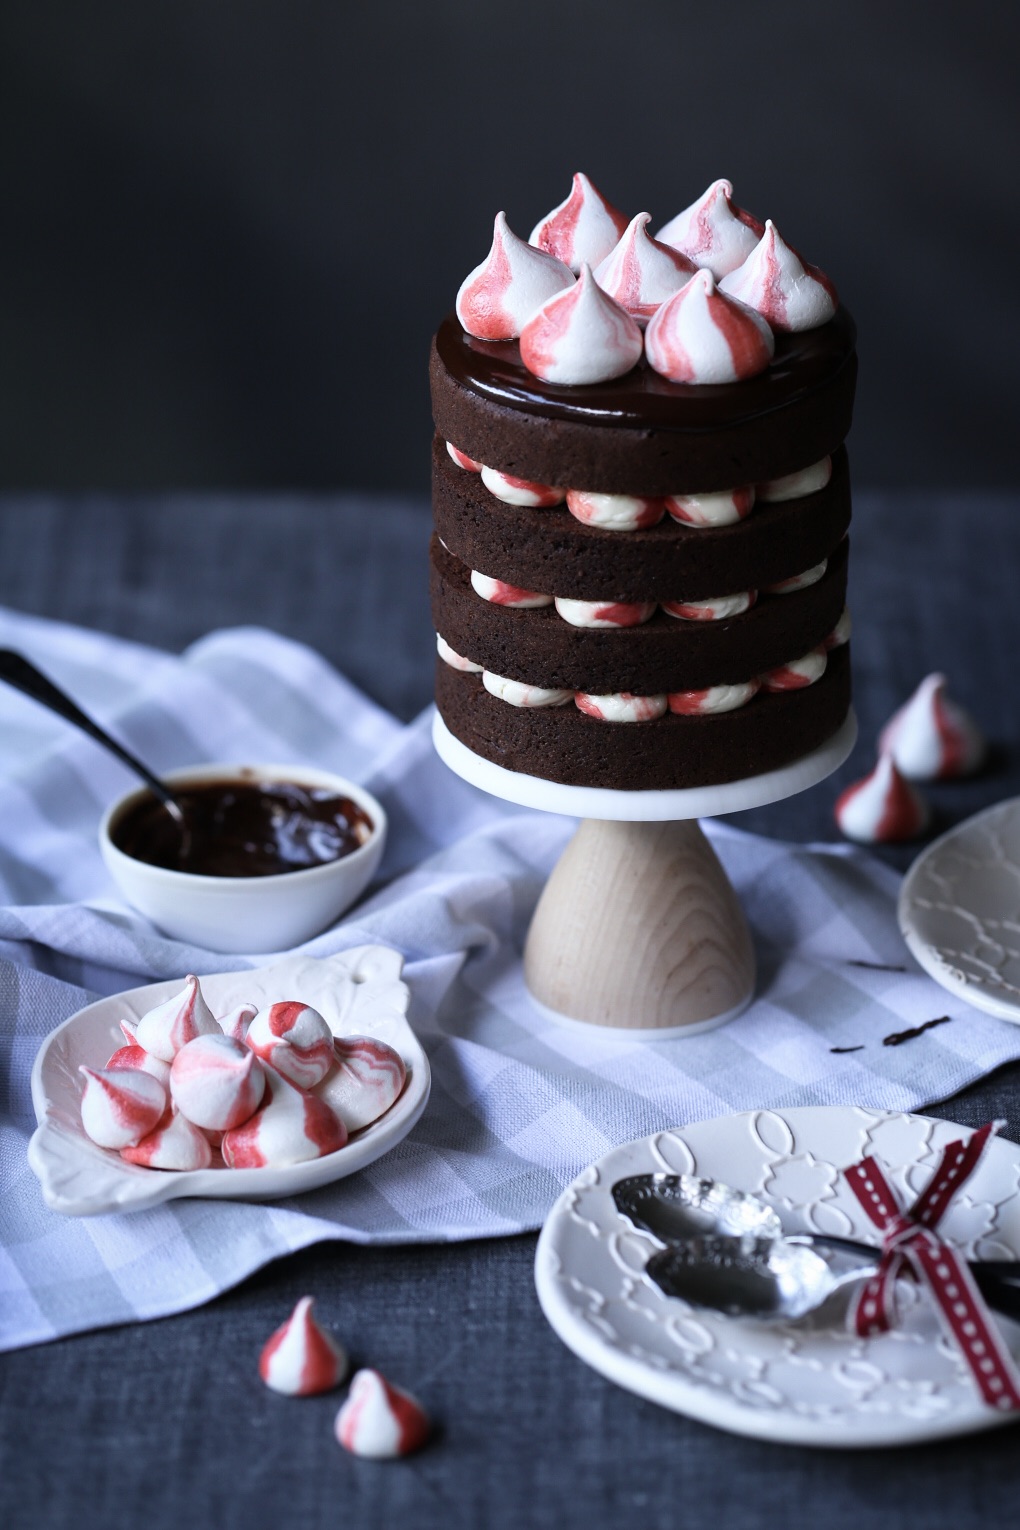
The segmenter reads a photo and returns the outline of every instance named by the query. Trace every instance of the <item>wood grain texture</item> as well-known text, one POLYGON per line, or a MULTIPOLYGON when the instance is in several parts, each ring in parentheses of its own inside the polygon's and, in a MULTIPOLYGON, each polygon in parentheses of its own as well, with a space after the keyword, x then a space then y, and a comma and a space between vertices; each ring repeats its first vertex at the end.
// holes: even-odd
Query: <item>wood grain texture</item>
POLYGON ((669 823, 622 823, 588 820, 582 823, 551 875, 537 907, 527 941, 524 960, 527 985, 536 1000, 562 1015, 597 1025, 631 1029, 666 1028, 704 1023, 741 1005, 754 983, 754 955, 744 914, 723 869, 696 821, 669 823))

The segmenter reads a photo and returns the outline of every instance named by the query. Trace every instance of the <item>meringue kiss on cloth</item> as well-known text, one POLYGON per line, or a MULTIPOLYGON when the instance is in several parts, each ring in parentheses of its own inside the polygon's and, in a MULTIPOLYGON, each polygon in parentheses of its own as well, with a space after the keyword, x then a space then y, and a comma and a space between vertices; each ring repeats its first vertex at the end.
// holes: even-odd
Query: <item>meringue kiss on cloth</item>
POLYGON ((894 714, 880 735, 880 748, 892 755, 901 774, 912 780, 923 781, 967 776, 979 769, 987 752, 985 740, 970 715, 947 696, 945 675, 933 673, 924 680, 907 703, 894 714))
POLYGON ((839 828, 847 837, 861 843, 893 843, 916 838, 928 825, 930 814, 927 806, 914 787, 899 772, 891 755, 883 753, 870 775, 848 787, 837 800, 834 811, 839 828))
POLYGON ((358 1456, 374 1459, 393 1459, 406 1455, 419 1448, 428 1437, 431 1427, 429 1419, 416 1398, 386 1380, 378 1371, 365 1369, 356 1373, 351 1384, 349 1396, 338 1412, 335 1423, 336 1438, 345 1449, 358 1456))
POLYGON ((343 1380, 348 1370, 348 1357, 337 1341, 318 1324, 313 1315, 314 1297, 306 1296, 300 1299, 289 1319, 274 1332, 263 1348, 259 1361, 259 1374, 266 1385, 275 1391, 288 1396, 310 1396, 331 1390, 343 1380))

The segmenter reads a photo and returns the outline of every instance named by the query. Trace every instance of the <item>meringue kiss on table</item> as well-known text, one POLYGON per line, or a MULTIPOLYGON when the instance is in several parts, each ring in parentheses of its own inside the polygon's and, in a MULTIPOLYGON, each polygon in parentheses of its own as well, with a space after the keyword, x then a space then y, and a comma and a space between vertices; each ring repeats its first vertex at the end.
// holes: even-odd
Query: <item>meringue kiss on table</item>
POLYGON ((382 1040, 359 1036, 335 1038, 321 1014, 299 1001, 279 1001, 261 1012, 255 1004, 241 1004, 217 1020, 207 1005, 198 978, 189 974, 181 991, 142 1016, 137 1025, 120 1021, 127 1044, 114 1051, 105 1068, 82 1067, 81 1122, 86 1135, 97 1145, 120 1153, 127 1162, 146 1168, 183 1171, 223 1165, 234 1169, 303 1163, 344 1148, 350 1132, 362 1129, 381 1117, 400 1095, 407 1077, 403 1058, 382 1040))

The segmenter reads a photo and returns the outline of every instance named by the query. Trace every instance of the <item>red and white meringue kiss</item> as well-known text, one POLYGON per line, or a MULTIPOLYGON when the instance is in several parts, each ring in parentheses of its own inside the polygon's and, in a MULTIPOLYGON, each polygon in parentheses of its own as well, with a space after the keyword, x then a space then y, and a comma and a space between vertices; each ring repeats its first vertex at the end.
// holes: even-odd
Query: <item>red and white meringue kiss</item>
POLYGON ((120 1020, 120 1028, 125 1038, 126 1044, 113 1053, 106 1064, 107 1069, 139 1069, 150 1074, 161 1082, 165 1087, 169 1087, 170 1065, 144 1050, 137 1042, 137 1025, 125 1020, 120 1020))
POLYGON ((453 462, 463 470, 480 473, 483 465, 473 459, 449 442, 446 442, 446 449, 453 462))
POLYGON ((536 224, 530 236, 530 244, 562 261, 573 273, 578 273, 584 264, 597 265, 609 255, 627 228, 627 217, 613 207, 586 176, 581 172, 574 174, 571 192, 567 198, 536 224))
POLYGON ((708 269, 719 280, 742 264, 763 234, 763 224, 732 201, 733 188, 729 180, 719 179, 712 183, 703 196, 669 221, 655 236, 659 241, 680 251, 700 267, 708 269))
POLYGON ((315 1009, 295 1001, 277 1002, 256 1016, 248 1030, 245 1040, 247 1045, 261 1060, 300 1088, 310 1089, 324 1077, 333 1064, 333 1033, 322 1015, 315 1009))
POLYGON ((572 690, 539 687, 484 671, 482 677, 482 682, 485 689, 496 698, 515 706, 527 708, 541 708, 565 705, 575 698, 572 690))
POLYGON ((167 1108, 168 1096, 163 1085, 149 1073, 138 1069, 114 1069, 96 1070, 81 1064, 79 1070, 85 1080, 80 1109, 83 1128, 90 1139, 101 1147, 117 1150, 134 1145, 155 1128, 167 1108))
POLYGON ((744 519, 752 510, 756 497, 754 487, 747 485, 735 489, 695 494, 671 495, 665 498, 665 507, 671 517, 679 523, 699 527, 729 525, 744 519))
POLYGON ((702 621, 722 620, 743 614, 755 604, 757 599, 757 592, 752 590, 721 597, 691 602, 662 602, 662 609, 666 614, 683 620, 702 621))
POLYGON ((838 305, 836 290, 830 280, 819 268, 805 263, 793 249, 785 243, 772 221, 767 220, 762 238, 740 266, 721 279, 720 290, 746 304, 762 315, 773 328, 790 332, 801 332, 819 327, 831 319, 838 305))
POLYGON ((852 784, 839 796, 834 809, 837 824, 844 836, 862 843, 891 843, 911 839, 922 833, 928 824, 930 814, 927 806, 916 790, 898 771, 891 755, 882 753, 874 770, 866 777, 852 784))
POLYGON ((504 581, 487 576, 476 570, 471 570, 470 585, 481 598, 491 603, 522 609, 536 609, 553 605, 552 596, 514 586, 504 581))
POLYGON ((406 1067, 398 1051, 382 1041, 367 1036, 350 1036, 334 1040, 336 1066, 317 1089, 317 1093, 344 1123, 349 1132, 359 1130, 379 1118, 399 1098, 406 1080, 406 1067))
POLYGON ((588 264, 583 265, 578 282, 568 291, 558 294, 543 305, 525 327, 520 338, 521 361, 532 374, 547 382, 567 386, 578 386, 611 380, 630 372, 642 355, 642 332, 636 321, 598 286, 588 264))
POLYGON ((551 508, 563 502, 566 494, 563 490, 506 474, 484 465, 480 470, 483 484, 495 497, 508 504, 533 508, 551 508))
POLYGON ((441 635, 437 634, 437 652, 440 658, 452 668, 465 673, 482 673, 482 666, 456 653, 441 635))
POLYGON ((749 379, 768 368, 776 347, 771 329, 761 316, 718 291, 711 272, 703 269, 657 311, 647 326, 645 348, 649 363, 658 373, 677 383, 716 385, 749 379))
POLYGON ((336 1387, 346 1376, 349 1363, 346 1353, 337 1341, 317 1323, 313 1315, 314 1297, 304 1296, 299 1301, 290 1317, 271 1336, 261 1351, 258 1368, 261 1380, 273 1390, 286 1396, 307 1396, 320 1394, 336 1387))
POLYGON ((272 1067, 266 1070, 267 1095, 260 1109, 244 1123, 224 1135, 220 1146, 224 1161, 230 1169, 288 1165, 313 1160, 338 1150, 347 1143, 347 1129, 327 1104, 315 1095, 292 1084, 272 1067))
POLYGON ((646 323, 661 304, 676 293, 699 269, 685 254, 652 238, 646 231, 651 215, 641 212, 630 223, 616 247, 593 271, 599 285, 640 324, 646 323))
POLYGON ((635 695, 631 693, 618 693, 595 695, 578 692, 574 698, 576 706, 587 715, 598 720, 613 723, 638 723, 656 720, 664 715, 667 709, 667 695, 635 695))
POLYGON ((606 530, 623 531, 642 529, 657 525, 666 513, 663 499, 575 490, 568 490, 566 494, 567 508, 574 517, 584 524, 596 526, 606 530))
POLYGON ((470 273, 459 289, 455 305, 458 318, 465 331, 476 338, 492 342, 518 338, 525 324, 542 304, 555 294, 573 285, 573 273, 560 259, 523 241, 510 230, 504 212, 499 212, 495 220, 492 246, 486 259, 470 273))
POLYGON ((235 1041, 244 1041, 248 1029, 257 1012, 257 1006, 252 1003, 245 1003, 235 1007, 225 1015, 218 1017, 218 1023, 223 1033, 235 1041))
POLYGON ((358 1456, 375 1459, 394 1459, 408 1454, 424 1444, 431 1430, 430 1421, 416 1398, 387 1381, 378 1371, 365 1369, 356 1373, 352 1381, 349 1394, 337 1415, 334 1428, 337 1440, 348 1451, 358 1456))
POLYGON ((175 1106, 196 1126, 213 1131, 228 1131, 249 1119, 261 1102, 265 1089, 265 1072, 259 1060, 245 1043, 222 1034, 198 1037, 178 1052, 171 1069, 170 1090, 175 1106))
POLYGON ((137 1042, 144 1050, 168 1063, 172 1063, 177 1052, 190 1041, 203 1034, 222 1035, 220 1028, 203 997, 197 977, 190 973, 186 978, 184 989, 143 1016, 138 1025, 137 1042))
POLYGON ((586 601, 560 597, 555 597, 555 607, 560 617, 571 625, 579 628, 598 629, 626 628, 644 624, 655 614, 656 602, 642 602, 638 603, 586 601))
POLYGON ((810 495, 824 488, 831 479, 832 466, 831 457, 827 456, 816 463, 787 475, 757 485, 757 497, 765 502, 772 503, 781 502, 810 495))
POLYGON ((892 755, 900 772, 910 780, 930 780, 965 776, 977 770, 984 761, 987 747, 984 738, 970 715, 946 695, 946 677, 935 672, 924 680, 907 703, 895 713, 881 733, 879 745, 881 751, 892 755))
POLYGON ((761 683, 755 678, 747 682, 716 686, 700 690, 670 693, 668 697, 669 710, 679 715, 699 716, 736 710, 749 702, 757 694, 761 683))
POLYGON ((212 1149, 209 1141, 200 1129, 178 1111, 168 1109, 152 1131, 135 1145, 121 1149, 121 1157, 126 1161, 140 1166, 168 1171, 184 1172, 207 1168, 212 1165, 212 1149))
POLYGON ((817 682, 824 675, 827 665, 827 653, 824 647, 820 647, 799 658, 769 671, 760 677, 760 683, 763 689, 773 692, 801 689, 817 682))

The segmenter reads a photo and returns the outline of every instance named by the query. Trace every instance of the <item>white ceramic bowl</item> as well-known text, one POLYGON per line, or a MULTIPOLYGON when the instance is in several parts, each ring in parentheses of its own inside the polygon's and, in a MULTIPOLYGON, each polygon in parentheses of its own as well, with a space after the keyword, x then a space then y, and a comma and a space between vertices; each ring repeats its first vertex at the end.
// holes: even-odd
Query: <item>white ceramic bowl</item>
POLYGON ((383 853, 387 829, 386 811, 370 793, 343 777, 304 766, 209 764, 167 772, 164 778, 171 787, 193 786, 208 781, 286 781, 329 789, 353 799, 369 816, 374 829, 364 844, 350 854, 322 865, 275 875, 237 878, 202 875, 156 867, 128 856, 113 843, 111 831, 126 813, 150 793, 143 787, 117 800, 107 811, 99 827, 100 850, 112 878, 124 899, 170 936, 209 950, 231 953, 263 953, 289 950, 328 927, 356 900, 371 880, 383 853))

